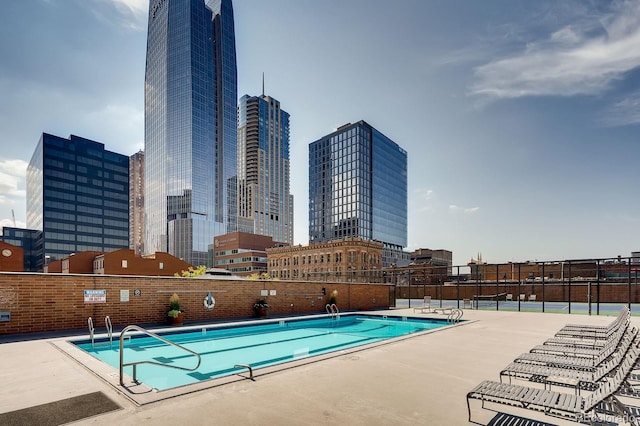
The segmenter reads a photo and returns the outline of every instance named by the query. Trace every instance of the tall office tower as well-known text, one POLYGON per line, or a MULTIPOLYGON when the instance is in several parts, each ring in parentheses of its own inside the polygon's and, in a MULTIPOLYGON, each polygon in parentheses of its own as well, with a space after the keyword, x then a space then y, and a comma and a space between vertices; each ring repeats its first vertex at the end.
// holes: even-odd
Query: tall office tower
POLYGON ((232 0, 210 0, 205 4, 204 0, 151 0, 149 7, 147 51, 145 82, 145 231, 144 252, 166 251, 194 265, 209 264, 208 251, 214 236, 236 231, 237 217, 236 195, 237 139, 237 78, 232 0))
POLYGON ((245 94, 240 100, 238 112, 238 211, 239 229, 244 232, 269 236, 275 241, 293 244, 293 196, 290 192, 289 127, 289 114, 280 108, 280 102, 268 96, 251 97, 245 94))
POLYGON ((335 132, 309 144, 309 239, 311 244, 350 237, 359 237, 366 240, 375 240, 383 243, 383 267, 408 260, 409 256, 403 249, 407 244, 407 154, 405 150, 364 121, 339 127, 335 132))
POLYGON ((105 150, 103 144, 73 135, 67 139, 43 133, 27 167, 27 228, 42 231, 45 262, 66 257, 73 253, 84 251, 95 251, 106 252, 129 247, 129 160, 127 156, 105 150))
POLYGON ((134 250, 135 254, 143 254, 144 240, 144 152, 140 151, 129 158, 129 180, 130 184, 129 193, 129 215, 130 219, 129 228, 129 248, 134 250))

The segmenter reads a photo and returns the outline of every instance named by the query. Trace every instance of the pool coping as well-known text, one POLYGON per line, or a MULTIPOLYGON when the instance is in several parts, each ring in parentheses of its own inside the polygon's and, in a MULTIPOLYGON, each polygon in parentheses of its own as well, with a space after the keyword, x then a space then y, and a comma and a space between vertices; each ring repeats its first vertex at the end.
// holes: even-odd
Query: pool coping
MULTIPOLYGON (((55 339, 49 342, 53 346, 110 386, 123 396, 138 406, 142 406, 185 395, 238 382, 251 380, 248 371, 163 390, 158 390, 143 384, 135 384, 132 377, 125 374, 123 381, 126 385, 120 386, 119 370, 103 362, 81 349, 71 342, 89 340, 87 335, 55 339)), ((253 381, 260 377, 333 358, 339 357, 423 336, 476 322, 476 319, 463 320, 436 328, 337 351, 297 359, 280 364, 264 367, 253 370, 253 381)), ((300 317, 288 317, 269 320, 239 321, 207 324, 212 328, 218 328, 241 324, 244 326, 254 324, 277 323, 283 320, 300 320, 300 317)), ((363 312, 351 312, 340 315, 344 316, 363 315, 385 317, 392 316, 421 319, 436 319, 431 317, 412 315, 391 315, 387 313, 363 312)), ((181 331, 195 330, 202 329, 206 324, 180 327, 181 331)), ((167 331, 176 331, 176 327, 166 327, 151 330, 155 333, 159 333, 167 331)), ((304 319, 314 319, 327 318, 325 314, 304 317, 304 319)), ((93 337, 97 339, 108 338, 108 334, 100 334, 93 337)), ((438 319, 444 320, 444 316, 438 319)))

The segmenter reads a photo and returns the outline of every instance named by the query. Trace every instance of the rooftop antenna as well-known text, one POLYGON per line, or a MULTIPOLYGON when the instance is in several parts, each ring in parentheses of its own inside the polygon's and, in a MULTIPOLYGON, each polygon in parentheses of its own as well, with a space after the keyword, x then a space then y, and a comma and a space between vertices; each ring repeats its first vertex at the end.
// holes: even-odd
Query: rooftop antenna
POLYGON ((264 89, 264 71, 262 74, 262 96, 264 97, 265 90, 264 89))
POLYGON ((14 228, 17 228, 15 217, 15 214, 13 209, 11 209, 13 222, 14 226, 14 228))

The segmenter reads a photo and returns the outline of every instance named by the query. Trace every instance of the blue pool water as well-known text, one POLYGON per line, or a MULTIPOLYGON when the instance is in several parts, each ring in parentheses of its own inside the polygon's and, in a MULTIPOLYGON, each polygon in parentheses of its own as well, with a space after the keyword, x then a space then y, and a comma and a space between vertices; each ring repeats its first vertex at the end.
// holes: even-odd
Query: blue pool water
MULTIPOLYGON (((246 364, 256 369, 381 341, 448 325, 447 320, 358 315, 341 315, 338 319, 325 318, 315 319, 293 319, 259 323, 216 326, 181 331, 173 330, 169 333, 156 333, 199 354, 202 360, 198 369, 191 372, 147 364, 138 364, 137 369, 137 379, 150 387, 162 390, 247 371, 243 368, 235 367, 236 364, 246 364)), ((165 364, 193 368, 197 363, 196 356, 148 336, 132 334, 124 337, 124 363, 148 360, 165 364)), ((114 341, 111 345, 108 340, 84 341, 71 342, 88 353, 119 370, 119 336, 114 335, 114 341)), ((132 377, 132 367, 125 367, 124 373, 132 377)))

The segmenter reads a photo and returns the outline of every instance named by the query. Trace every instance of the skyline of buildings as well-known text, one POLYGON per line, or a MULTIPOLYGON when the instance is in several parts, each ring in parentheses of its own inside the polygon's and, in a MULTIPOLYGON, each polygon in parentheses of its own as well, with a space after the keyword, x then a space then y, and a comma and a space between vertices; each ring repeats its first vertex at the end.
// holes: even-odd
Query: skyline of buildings
POLYGON ((238 201, 239 231, 268 236, 279 242, 293 244, 293 196, 290 192, 289 114, 281 109, 279 101, 269 96, 253 96, 245 95, 240 99, 238 109, 238 201))
POLYGON ((72 253, 87 251, 105 252, 129 246, 129 157, 106 150, 104 144, 74 135, 65 138, 43 133, 35 149, 27 170, 27 228, 42 232, 42 258, 45 262, 62 258, 72 253))
POLYGON ((192 264, 206 264, 213 237, 237 229, 236 185, 237 145, 237 77, 232 0, 209 1, 205 4, 204 0, 174 1, 156 0, 149 3, 147 51, 145 78, 145 253, 168 252, 192 264))

